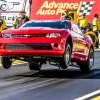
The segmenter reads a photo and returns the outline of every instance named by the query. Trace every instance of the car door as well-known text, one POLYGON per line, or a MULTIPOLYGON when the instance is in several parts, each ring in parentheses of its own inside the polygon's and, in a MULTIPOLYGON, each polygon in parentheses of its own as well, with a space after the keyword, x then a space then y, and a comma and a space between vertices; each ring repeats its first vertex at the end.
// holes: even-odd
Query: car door
POLYGON ((73 44, 74 50, 76 53, 80 53, 84 54, 84 53, 86 49, 86 43, 84 37, 84 36, 79 28, 76 24, 72 23, 72 32, 71 32, 73 39, 73 44))

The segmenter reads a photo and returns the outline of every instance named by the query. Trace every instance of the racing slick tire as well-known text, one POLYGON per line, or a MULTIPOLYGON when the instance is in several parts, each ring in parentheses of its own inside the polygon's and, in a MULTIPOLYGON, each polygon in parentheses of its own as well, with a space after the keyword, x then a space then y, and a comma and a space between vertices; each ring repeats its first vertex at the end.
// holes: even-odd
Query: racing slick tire
POLYGON ((81 63, 79 64, 81 71, 81 72, 86 73, 87 72, 91 72, 94 65, 94 52, 93 48, 90 48, 88 58, 86 62, 85 63, 81 63))
POLYGON ((5 69, 9 69, 11 67, 12 63, 11 59, 7 57, 1 57, 1 61, 2 65, 5 69))
POLYGON ((64 55, 65 56, 61 57, 60 62, 60 67, 64 69, 65 69, 69 66, 71 58, 71 47, 69 43, 67 43, 65 47, 65 50, 64 55))
POLYGON ((40 70, 42 66, 42 64, 40 62, 36 63, 29 62, 29 69, 32 70, 40 70))

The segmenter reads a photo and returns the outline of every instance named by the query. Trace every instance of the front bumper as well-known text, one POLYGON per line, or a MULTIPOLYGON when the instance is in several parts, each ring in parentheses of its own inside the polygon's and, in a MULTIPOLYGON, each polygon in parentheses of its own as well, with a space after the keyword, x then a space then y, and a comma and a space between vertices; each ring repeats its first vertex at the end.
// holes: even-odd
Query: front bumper
POLYGON ((63 39, 57 38, 54 39, 50 38, 51 39, 47 38, 49 39, 43 38, 36 38, 32 39, 26 38, 15 38, 17 39, 9 38, 11 39, 7 38, 1 38, 0 41, 0 56, 47 56, 54 57, 63 56, 65 47, 65 42, 66 44, 64 37, 63 39))
POLYGON ((56 50, 0 50, 0 55, 3 56, 23 56, 21 57, 26 56, 38 56, 51 57, 62 57, 64 53, 63 51, 59 50, 60 51, 56 50))

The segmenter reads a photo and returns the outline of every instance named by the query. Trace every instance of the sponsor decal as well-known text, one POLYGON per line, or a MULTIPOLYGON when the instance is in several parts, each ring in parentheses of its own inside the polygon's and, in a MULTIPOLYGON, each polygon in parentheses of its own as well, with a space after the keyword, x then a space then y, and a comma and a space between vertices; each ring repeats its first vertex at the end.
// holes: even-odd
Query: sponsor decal
POLYGON ((77 2, 75 3, 72 2, 72 3, 65 2, 67 3, 63 2, 58 2, 54 1, 50 2, 48 1, 44 1, 44 2, 37 12, 36 11, 36 15, 56 15, 61 14, 62 10, 66 10, 64 9, 71 10, 76 10, 77 12, 77 16, 78 14, 81 15, 82 13, 86 13, 86 15, 89 15, 91 11, 92 7, 94 3, 94 1, 86 2, 82 2, 81 0, 78 4, 77 2))
POLYGON ((9 10, 13 9, 15 5, 19 5, 21 3, 16 1, 14 2, 10 2, 6 0, 0 0, 0 10, 9 10))
POLYGON ((50 4, 48 1, 45 1, 37 12, 36 15, 57 15, 61 13, 62 9, 69 9, 73 10, 78 9, 79 5, 78 3, 66 3, 60 2, 62 3, 57 3, 54 1, 53 0, 50 4))
POLYGON ((29 16, 30 12, 30 4, 29 0, 0 0, 0 9, 1 17, 2 17, 6 20, 7 26, 12 26, 12 22, 14 17, 19 16, 19 11, 23 9, 26 11, 26 15, 29 16))
POLYGON ((80 10, 79 15, 82 15, 84 12, 86 15, 90 15, 91 9, 92 11, 92 7, 95 1, 91 1, 89 2, 82 2, 82 4, 80 10))

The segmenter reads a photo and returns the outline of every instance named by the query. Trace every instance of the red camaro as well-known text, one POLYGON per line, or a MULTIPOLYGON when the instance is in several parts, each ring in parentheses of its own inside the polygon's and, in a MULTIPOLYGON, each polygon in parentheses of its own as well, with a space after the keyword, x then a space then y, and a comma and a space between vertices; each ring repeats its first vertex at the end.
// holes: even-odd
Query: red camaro
POLYGON ((45 61, 49 61, 49 64, 54 65, 55 65, 64 69, 68 67, 69 66, 75 64, 72 62, 76 62, 77 66, 80 67, 81 71, 84 72, 89 72, 91 71, 94 64, 94 50, 93 43, 90 37, 88 36, 84 36, 80 29, 79 28, 76 24, 69 21, 61 20, 34 20, 28 22, 23 25, 18 29, 10 29, 2 31, 0 39, 0 52, 1 60, 3 67, 7 69, 10 68, 12 63, 14 59, 17 60, 17 59, 21 60, 26 61, 30 64, 29 65, 30 70, 40 70, 41 66, 47 62, 45 61))

